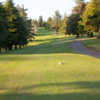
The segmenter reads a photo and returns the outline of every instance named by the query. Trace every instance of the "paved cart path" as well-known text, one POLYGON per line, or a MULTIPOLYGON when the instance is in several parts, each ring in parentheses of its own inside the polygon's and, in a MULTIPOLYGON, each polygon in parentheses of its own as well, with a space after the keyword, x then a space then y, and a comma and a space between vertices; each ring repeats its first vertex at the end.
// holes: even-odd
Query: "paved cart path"
POLYGON ((100 58, 100 52, 98 51, 92 50, 88 48, 87 48, 83 45, 81 40, 78 40, 74 41, 71 45, 71 47, 74 51, 78 53, 87 55, 92 56, 98 58, 100 58))

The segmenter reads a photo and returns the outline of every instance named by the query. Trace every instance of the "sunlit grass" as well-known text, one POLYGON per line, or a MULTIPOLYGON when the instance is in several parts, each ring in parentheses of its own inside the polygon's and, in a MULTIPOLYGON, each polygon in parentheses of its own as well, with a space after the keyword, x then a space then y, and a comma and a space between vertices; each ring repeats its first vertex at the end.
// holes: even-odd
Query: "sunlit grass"
POLYGON ((47 35, 36 37, 36 40, 29 44, 26 48, 14 51, 9 52, 0 56, 0 100, 100 100, 100 69, 99 64, 100 66, 100 60, 95 58, 91 57, 85 55, 75 54, 70 47, 70 43, 73 41, 71 37, 67 38, 64 36, 59 36, 47 34, 47 35))

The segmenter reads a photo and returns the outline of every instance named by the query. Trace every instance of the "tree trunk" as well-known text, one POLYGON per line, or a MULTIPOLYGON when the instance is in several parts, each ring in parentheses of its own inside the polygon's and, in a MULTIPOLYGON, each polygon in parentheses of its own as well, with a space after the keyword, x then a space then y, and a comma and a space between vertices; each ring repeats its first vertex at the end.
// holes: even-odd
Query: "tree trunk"
POLYGON ((20 50, 22 47, 20 44, 19 46, 20 50))
POLYGON ((100 28, 99 26, 98 33, 98 37, 100 40, 100 28))
POLYGON ((0 49, 0 54, 1 52, 1 47, 0 49))
POLYGON ((94 36, 93 32, 89 32, 87 35, 89 39, 90 38, 94 37, 94 36))
POLYGON ((56 35, 58 35, 58 29, 60 28, 56 27, 56 35))
POLYGON ((94 37, 94 35, 92 31, 90 34, 90 37, 94 37))
POLYGON ((15 45, 15 50, 17 50, 17 45, 15 45))
POLYGON ((7 46, 5 49, 6 53, 8 50, 7 46))
POLYGON ((12 45, 9 45, 8 49, 11 50, 12 50, 12 45))
POLYGON ((22 45, 23 49, 26 45, 22 45))
POLYGON ((76 35, 76 38, 79 38, 80 36, 78 32, 76 35))

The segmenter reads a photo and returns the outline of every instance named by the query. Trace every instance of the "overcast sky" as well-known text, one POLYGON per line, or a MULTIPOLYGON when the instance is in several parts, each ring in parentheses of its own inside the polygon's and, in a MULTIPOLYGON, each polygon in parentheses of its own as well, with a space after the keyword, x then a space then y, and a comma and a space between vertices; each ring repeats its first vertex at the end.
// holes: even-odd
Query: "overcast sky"
MULTIPOLYGON (((16 4, 21 4, 19 5, 24 4, 25 8, 29 9, 28 10, 27 12, 29 17, 32 18, 37 19, 40 15, 43 16, 44 19, 47 19, 48 17, 53 15, 56 10, 59 10, 62 15, 65 13, 68 14, 72 13, 71 12, 73 6, 74 8, 75 4, 75 0, 14 0, 15 5, 16 4)), ((0 1, 4 1, 3 2, 7 0, 0 0, 0 1)), ((90 0, 85 0, 88 1, 90 0)))

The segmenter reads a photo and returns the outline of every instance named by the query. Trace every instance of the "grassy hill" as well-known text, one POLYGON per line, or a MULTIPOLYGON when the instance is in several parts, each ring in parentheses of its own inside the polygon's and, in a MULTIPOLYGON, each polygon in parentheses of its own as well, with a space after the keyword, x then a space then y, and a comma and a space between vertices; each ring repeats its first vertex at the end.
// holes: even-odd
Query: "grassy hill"
POLYGON ((0 100, 100 100, 100 60, 86 55, 77 54, 70 48, 70 44, 73 40, 71 37, 67 38, 63 36, 58 36, 54 35, 52 31, 45 30, 44 28, 40 28, 36 38, 33 42, 29 43, 27 47, 23 49, 21 49, 14 51, 9 51, 8 53, 2 54, 0 56, 0 100))

